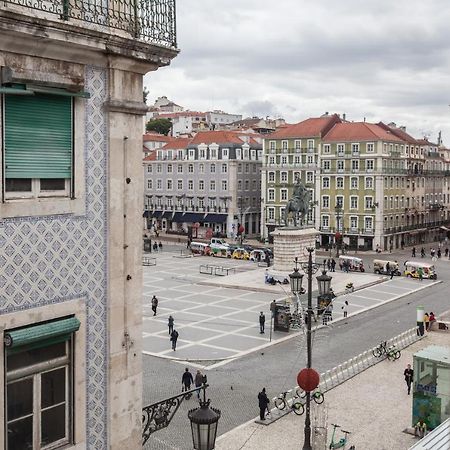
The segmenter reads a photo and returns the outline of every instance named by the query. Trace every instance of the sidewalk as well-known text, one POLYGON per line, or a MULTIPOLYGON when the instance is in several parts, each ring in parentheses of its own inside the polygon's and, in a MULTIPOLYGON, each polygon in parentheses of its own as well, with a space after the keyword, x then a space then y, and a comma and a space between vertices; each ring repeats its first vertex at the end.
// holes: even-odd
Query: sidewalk
MULTIPOLYGON (((319 406, 312 403, 312 425, 315 425, 314 416, 323 419, 318 421, 318 425, 326 425, 328 430, 327 445, 314 448, 317 450, 323 450, 328 447, 331 437, 332 423, 339 424, 345 430, 350 431, 349 445, 355 445, 357 450, 408 450, 418 439, 402 431, 411 426, 412 396, 408 396, 403 375, 403 371, 408 363, 412 363, 412 355, 418 351, 431 345, 449 346, 449 334, 432 332, 422 340, 403 350, 401 358, 394 362, 385 360, 361 373, 357 376, 333 389, 325 394, 325 402, 319 406)), ((274 449, 292 450, 301 448, 304 438, 304 415, 300 416, 289 414, 268 426, 256 424, 253 420, 219 437, 216 444, 216 450, 270 450, 274 449)), ((258 413, 257 400, 257 393, 255 389, 255 417, 258 413)), ((274 392, 268 392, 269 399, 278 394, 274 392)), ((292 386, 297 383, 292 379, 292 386)), ((340 439, 342 433, 337 433, 340 439)))

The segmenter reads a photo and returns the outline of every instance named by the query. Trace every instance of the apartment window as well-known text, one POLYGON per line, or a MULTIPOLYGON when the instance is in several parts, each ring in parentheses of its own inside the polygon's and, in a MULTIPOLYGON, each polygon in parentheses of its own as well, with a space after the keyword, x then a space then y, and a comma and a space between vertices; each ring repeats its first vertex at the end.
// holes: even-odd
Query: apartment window
POLYGON ((322 180, 322 188, 327 189, 331 188, 330 187, 330 178, 328 177, 324 177, 322 180))
POLYGON ((177 167, 177 173, 183 173, 183 168, 182 164, 178 164, 177 167))
POLYGON ((236 159, 240 159, 238 160, 242 159, 241 154, 241 148, 236 148, 236 159))
POLYGON ((281 189, 281 201, 287 201, 288 197, 288 190, 286 189, 281 189))
POLYGON ((210 183, 210 189, 211 191, 215 191, 216 189, 216 184, 215 180, 211 180, 210 183))
POLYGON ((153 169, 151 164, 150 163, 147 167, 147 173, 151 174, 153 172, 152 168, 153 169))
POLYGON ((222 180, 221 185, 221 187, 223 191, 227 191, 228 186, 227 184, 227 180, 222 180))
POLYGON ((373 189, 373 178, 371 177, 366 177, 365 180, 365 188, 368 189, 373 189))
POLYGON ((276 141, 270 141, 269 144, 269 149, 273 151, 275 151, 276 147, 276 141))
POLYGON ((167 167, 167 173, 171 173, 173 172, 173 168, 172 164, 168 164, 167 167))
POLYGON ((365 217, 365 229, 368 230, 372 230, 373 228, 373 218, 371 217, 365 217))
POLYGON ((242 180, 238 180, 237 185, 237 190, 240 191, 242 190, 242 180))
POLYGON ((273 189, 269 189, 268 192, 268 201, 274 201, 275 199, 275 190, 273 189))
POLYGON ((306 183, 313 183, 314 179, 314 172, 309 172, 311 171, 307 172, 306 173, 306 183))
POLYGON ((275 163, 275 157, 271 156, 270 155, 268 162, 269 165, 274 165, 275 163))
POLYGON ((301 163, 301 156, 299 155, 295 155, 294 158, 294 164, 296 165, 300 165, 301 163))
POLYGON ((366 149, 367 153, 373 153, 374 151, 374 143, 367 143, 366 145, 366 149))
POLYGON ((323 170, 326 171, 330 171, 331 167, 331 161, 329 160, 323 160, 323 170))
POLYGON ((217 148, 214 148, 210 147, 210 155, 211 159, 217 159, 217 148))
POLYGON ((246 163, 245 166, 245 172, 246 174, 250 173, 250 167, 248 163, 246 163))
POLYGON ((168 208, 172 208, 173 204, 172 197, 167 197, 167 206, 168 208))
POLYGON ((325 228, 329 228, 329 216, 322 216, 322 227, 325 228))
POLYGON ((198 200, 198 204, 199 208, 203 209, 204 207, 204 200, 203 198, 199 198, 198 200))
POLYGON ((343 172, 344 170, 344 164, 345 164, 343 160, 338 160, 337 163, 337 168, 338 172, 343 172))
POLYGON ((157 164, 157 173, 161 173, 162 171, 162 166, 161 164, 157 164))
POLYGON ((357 209, 358 207, 358 197, 356 196, 351 196, 350 199, 350 208, 353 209, 357 209))
POLYGON ((184 151, 182 150, 178 150, 177 154, 177 158, 181 160, 184 158, 184 151))
POLYGON ((257 172, 258 166, 255 164, 253 164, 252 167, 252 171, 255 175, 257 172))
POLYGON ((351 163, 352 171, 358 171, 359 169, 359 160, 352 160, 351 163))
POLYGON ((283 151, 287 151, 288 149, 288 141, 284 140, 283 140, 281 144, 282 144, 282 149, 283 151))
POLYGON ((156 188, 159 190, 163 189, 162 188, 162 181, 163 180, 159 179, 158 178, 156 188))
POLYGON ((365 162, 367 172, 368 171, 373 171, 374 169, 374 160, 366 160, 365 162))
POLYGON ((350 181, 351 187, 351 189, 358 189, 358 178, 356 177, 351 177, 350 181))
POLYGON ((172 190, 173 186, 173 183, 172 179, 168 179, 166 183, 167 185, 167 190, 172 190))
POLYGON ((373 205, 373 197, 369 196, 366 196, 365 199, 365 209, 372 209, 373 205))
POLYGON ((331 150, 331 148, 330 144, 324 144, 323 147, 323 153, 326 154, 330 154, 331 150))
POLYGON ((342 177, 337 177, 336 180, 336 188, 339 189, 343 189, 344 187, 344 178, 342 177))
POLYGON ((271 171, 272 172, 268 172, 268 181, 271 182, 275 182, 275 172, 271 171))
POLYGON ((210 165, 210 171, 211 173, 215 173, 216 171, 216 165, 217 164, 213 163, 210 165))
POLYGON ((158 197, 156 201, 156 204, 158 208, 161 208, 162 204, 162 200, 161 197, 158 197))
POLYGON ((223 148, 222 151, 222 159, 228 159, 229 157, 229 149, 227 148, 223 148))
POLYGON ((342 208, 344 207, 344 197, 342 196, 336 196, 336 206, 338 206, 342 208))
POLYGON ((194 188, 194 184, 193 180, 188 180, 188 190, 192 191, 194 188))
POLYGON ((314 155, 309 154, 308 156, 307 154, 307 162, 309 165, 314 164, 314 155))
POLYGON ((195 150, 193 149, 189 149, 188 154, 189 159, 191 159, 191 160, 195 158, 195 150))
POLYGON ((284 171, 283 170, 280 174, 280 181, 284 183, 288 181, 288 172, 284 171))
POLYGON ((75 159, 74 144, 74 128, 75 120, 74 113, 76 100, 69 96, 42 94, 36 92, 31 96, 8 94, 4 95, 4 141, 4 190, 7 198, 22 197, 68 197, 73 189, 74 181, 74 170, 73 163, 75 159))
POLYGON ((281 159, 281 163, 282 165, 286 165, 288 162, 288 157, 286 156, 282 156, 281 159))
POLYGON ((227 168, 228 168, 227 164, 222 164, 221 167, 221 172, 223 173, 227 173, 227 168))
POLYGON ((352 153, 354 154, 358 154, 359 152, 359 143, 354 143, 351 145, 352 149, 352 153))
POLYGON ((314 140, 312 139, 308 139, 307 144, 307 148, 310 149, 314 149, 314 140))
POLYGON ((270 220, 274 220, 275 216, 275 210, 272 206, 271 208, 268 208, 268 219, 270 220))
POLYGON ((358 228, 358 217, 356 216, 351 216, 350 219, 350 227, 353 231, 354 230, 358 228))
POLYGON ((294 143, 295 150, 301 150, 301 140, 295 140, 294 143))
POLYGON ((206 159, 206 149, 202 148, 200 148, 199 151, 199 158, 202 159, 206 159))
POLYGON ((147 189, 151 189, 149 190, 153 189, 153 180, 149 179, 147 181, 147 189))
POLYGON ((337 150, 338 156, 343 156, 345 152, 345 144, 337 144, 337 150))
POLYGON ((199 190, 203 191, 204 189, 204 180, 199 180, 198 186, 199 188, 199 190))
POLYGON ((322 196, 322 208, 329 208, 330 206, 329 202, 330 198, 329 196, 322 196))
POLYGON ((6 330, 4 336, 6 359, 6 424, 7 446, 9 450, 28 449, 33 450, 66 447, 72 440, 73 406, 72 402, 73 368, 72 357, 73 334, 79 329, 80 323, 74 316, 47 323, 35 325, 17 330, 6 330), (23 339, 24 330, 28 330, 27 335, 28 339, 23 339), (58 336, 53 334, 59 329, 58 336))
POLYGON ((203 173, 202 174, 204 173, 204 164, 202 163, 200 164, 199 165, 199 173, 203 173))
POLYGON ((254 179, 252 182, 252 188, 253 190, 257 190, 257 180, 254 179))
POLYGON ((183 188, 183 180, 177 180, 177 190, 181 191, 183 188))
POLYGON ((189 164, 188 167, 188 173, 193 173, 194 171, 194 166, 193 164, 189 164))

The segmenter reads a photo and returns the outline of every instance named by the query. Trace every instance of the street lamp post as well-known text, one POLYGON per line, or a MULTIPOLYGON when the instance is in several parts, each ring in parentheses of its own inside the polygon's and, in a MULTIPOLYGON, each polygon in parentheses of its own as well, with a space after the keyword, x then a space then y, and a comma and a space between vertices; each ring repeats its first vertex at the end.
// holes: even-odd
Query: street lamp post
MULTIPOLYGON (((298 273, 298 264, 300 264, 303 270, 307 275, 308 282, 307 297, 307 366, 308 372, 315 372, 312 370, 312 318, 313 314, 312 299, 312 276, 320 268, 319 264, 313 263, 313 257, 314 247, 307 248, 308 254, 308 262, 299 262, 296 257, 294 272, 290 275, 291 289, 294 294, 302 292, 302 285, 303 274, 298 273)), ((311 409, 311 391, 306 389, 306 399, 304 437, 304 441, 303 450, 312 450, 311 441, 311 419, 310 415, 311 409)), ((331 277, 326 276, 325 268, 321 276, 317 277, 319 292, 322 296, 330 296, 331 277)))
POLYGON ((339 252, 341 244, 342 239, 341 226, 342 210, 342 206, 339 202, 335 207, 336 221, 336 228, 337 230, 335 234, 336 246, 336 257, 339 257, 339 252))

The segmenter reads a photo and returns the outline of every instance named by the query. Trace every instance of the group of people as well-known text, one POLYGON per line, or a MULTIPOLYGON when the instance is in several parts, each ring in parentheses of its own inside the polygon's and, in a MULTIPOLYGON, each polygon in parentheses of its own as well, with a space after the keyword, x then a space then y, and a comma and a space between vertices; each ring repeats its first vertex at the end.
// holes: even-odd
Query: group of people
MULTIPOLYGON (((198 370, 194 378, 192 374, 189 370, 189 368, 185 368, 185 371, 182 376, 182 392, 187 392, 191 390, 191 386, 193 383, 196 389, 197 389, 196 394, 197 392, 197 398, 200 399, 200 389, 203 385, 207 383, 207 379, 206 375, 202 374, 200 370, 198 370)), ((188 397, 190 398, 191 393, 188 397)))
MULTIPOLYGON (((174 329, 174 319, 172 315, 169 315, 168 322, 168 327, 170 339, 172 346, 172 350, 176 351, 177 340, 179 335, 177 331, 177 330, 174 329)), ((157 316, 157 309, 159 302, 158 298, 154 295, 153 296, 151 300, 151 307, 153 312, 153 316, 157 316)))
POLYGON ((330 258, 328 259, 324 259, 324 263, 323 261, 324 267, 326 266, 329 272, 335 272, 336 262, 334 258, 330 258))
MULTIPOLYGON (((433 261, 437 261, 436 260, 441 258, 442 256, 442 250, 440 244, 437 249, 437 251, 434 247, 430 248, 430 256, 433 261)), ((420 251, 420 254, 422 258, 426 257, 426 252, 424 247, 422 247, 420 251)), ((449 249, 446 247, 444 250, 444 256, 450 258, 449 249)), ((416 249, 414 246, 411 250, 411 255, 412 257, 416 257, 416 249)))
POLYGON ((426 331, 430 331, 434 322, 436 322, 436 318, 433 312, 430 312, 430 314, 426 313, 424 315, 424 319, 425 329, 426 331))

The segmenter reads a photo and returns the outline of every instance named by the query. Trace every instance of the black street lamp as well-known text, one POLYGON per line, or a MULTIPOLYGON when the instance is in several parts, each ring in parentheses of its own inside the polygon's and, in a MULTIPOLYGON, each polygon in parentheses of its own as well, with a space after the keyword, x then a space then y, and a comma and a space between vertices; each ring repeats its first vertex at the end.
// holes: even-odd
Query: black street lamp
MULTIPOLYGON (((312 299, 312 276, 320 268, 319 264, 313 263, 313 256, 314 248, 311 247, 307 249, 309 255, 307 262, 300 262, 301 267, 307 275, 308 282, 307 297, 307 369, 312 369, 312 318, 313 314, 312 299)), ((311 419, 310 415, 311 411, 311 392, 307 390, 306 393, 306 398, 304 440, 303 450, 312 450, 311 441, 311 419)), ((319 289, 319 296, 324 295, 331 296, 331 277, 327 276, 325 270, 323 274, 317 277, 319 289)), ((298 282, 294 281, 299 277, 295 275, 298 271, 297 266, 298 262, 296 257, 296 267, 291 275, 291 290, 294 283, 298 283, 293 287, 297 288, 299 287, 298 282)))
POLYGON ((335 235, 336 249, 336 257, 339 257, 339 252, 342 240, 341 225, 342 213, 343 209, 341 204, 337 203, 335 207, 336 221, 336 231, 335 235))
POLYGON ((295 261, 296 266, 293 273, 289 274, 291 291, 294 295, 301 293, 302 293, 302 283, 303 277, 304 275, 299 273, 298 264, 298 259, 296 256, 295 261))
POLYGON ((213 450, 215 446, 218 422, 221 415, 221 411, 217 409, 209 407, 210 403, 210 399, 206 400, 206 396, 205 389, 203 389, 203 401, 200 399, 200 407, 193 409, 188 412, 188 416, 191 422, 191 428, 192 432, 193 444, 195 450, 213 450))

